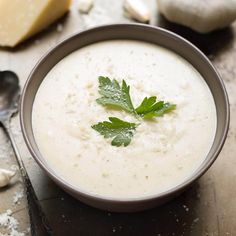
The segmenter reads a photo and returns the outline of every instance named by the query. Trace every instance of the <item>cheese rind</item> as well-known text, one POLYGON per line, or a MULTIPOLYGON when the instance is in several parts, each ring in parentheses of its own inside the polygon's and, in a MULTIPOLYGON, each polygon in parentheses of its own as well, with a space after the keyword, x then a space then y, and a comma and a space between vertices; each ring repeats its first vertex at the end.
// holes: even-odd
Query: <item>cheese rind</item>
POLYGON ((4 46, 13 47, 15 46, 24 40, 37 33, 48 26, 67 12, 70 6, 71 0, 22 0, 11 0, 10 2, 7 0, 0 0, 0 46, 4 46))

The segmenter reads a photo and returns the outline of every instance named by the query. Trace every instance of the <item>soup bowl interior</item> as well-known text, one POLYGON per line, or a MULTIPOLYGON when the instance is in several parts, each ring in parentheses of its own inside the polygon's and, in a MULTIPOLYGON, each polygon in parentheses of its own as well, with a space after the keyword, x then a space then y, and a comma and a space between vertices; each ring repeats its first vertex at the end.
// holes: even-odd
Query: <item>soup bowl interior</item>
POLYGON ((25 141, 32 155, 37 162, 47 173, 54 181, 66 191, 83 202, 98 208, 111 211, 126 212, 144 210, 161 204, 169 200, 180 193, 195 180, 201 176, 211 165, 214 161, 222 148, 227 135, 229 123, 229 105, 226 91, 222 80, 216 70, 202 52, 186 40, 175 34, 160 28, 137 24, 118 24, 116 25, 109 25, 95 28, 76 34, 60 43, 56 47, 51 50, 40 60, 31 73, 26 83, 22 93, 20 114, 21 126, 25 141), (82 191, 64 180, 50 167, 42 156, 38 148, 34 137, 32 125, 32 110, 35 96, 40 85, 47 74, 58 62, 71 53, 87 45, 106 40, 112 40, 115 39, 126 39, 143 41, 155 44, 166 48, 176 53, 186 59, 202 76, 206 82, 213 96, 216 108, 217 118, 217 126, 214 141, 208 154, 201 166, 185 181, 181 184, 167 191, 154 196, 123 200, 112 198, 104 198, 93 195, 87 192, 82 191))

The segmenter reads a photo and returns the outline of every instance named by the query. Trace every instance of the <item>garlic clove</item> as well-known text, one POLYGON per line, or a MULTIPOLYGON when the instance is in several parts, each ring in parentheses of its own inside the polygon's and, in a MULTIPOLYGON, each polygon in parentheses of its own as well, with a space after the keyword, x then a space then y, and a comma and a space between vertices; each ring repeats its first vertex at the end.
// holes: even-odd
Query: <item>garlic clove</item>
POLYGON ((146 5, 142 0, 125 0, 123 6, 126 11, 129 15, 130 17, 138 21, 143 23, 151 21, 150 20, 150 11, 146 5))
POLYGON ((0 169, 0 187, 3 187, 8 185, 11 179, 16 173, 15 171, 8 170, 4 169, 0 169))
POLYGON ((157 0, 158 5, 158 9, 169 21, 186 26, 200 33, 206 33, 210 32, 214 30, 220 29, 225 27, 232 23, 236 18, 236 0, 225 1, 219 0, 209 1, 207 5, 205 1, 174 0, 157 0))
POLYGON ((86 14, 90 13, 89 12, 92 8, 94 3, 93 0, 79 0, 78 4, 78 8, 79 12, 86 14))

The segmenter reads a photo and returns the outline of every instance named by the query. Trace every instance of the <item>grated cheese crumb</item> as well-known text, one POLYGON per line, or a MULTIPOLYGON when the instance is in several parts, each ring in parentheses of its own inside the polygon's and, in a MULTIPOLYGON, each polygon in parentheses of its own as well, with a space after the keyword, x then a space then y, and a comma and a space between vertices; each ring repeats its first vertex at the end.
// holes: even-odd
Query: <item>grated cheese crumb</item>
POLYGON ((17 231, 19 223, 17 219, 16 219, 12 216, 12 212, 9 208, 5 213, 0 214, 0 229, 3 228, 8 230, 8 233, 6 234, 0 234, 0 236, 25 236, 25 233, 22 233, 17 231))
POLYGON ((79 0, 78 7, 79 12, 81 13, 88 14, 89 12, 92 8, 94 3, 93 4, 93 0, 79 0))
POLYGON ((62 32, 63 28, 63 25, 62 24, 58 24, 57 27, 57 32, 62 32))
POLYGON ((13 203, 16 204, 20 204, 20 200, 24 197, 24 191, 22 190, 18 192, 15 192, 14 196, 13 197, 13 203))

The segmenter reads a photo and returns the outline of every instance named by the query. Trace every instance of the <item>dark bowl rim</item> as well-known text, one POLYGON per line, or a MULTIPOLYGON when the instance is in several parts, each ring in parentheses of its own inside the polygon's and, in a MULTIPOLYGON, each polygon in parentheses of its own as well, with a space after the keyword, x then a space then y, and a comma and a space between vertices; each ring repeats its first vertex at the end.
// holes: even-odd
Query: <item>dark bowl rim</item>
POLYGON ((216 159, 222 149, 226 139, 229 127, 230 119, 230 114, 229 101, 226 89, 223 81, 220 75, 216 69, 210 61, 203 52, 190 42, 177 34, 165 29, 155 26, 137 23, 123 23, 121 24, 112 24, 104 25, 77 32, 62 40, 53 47, 46 52, 36 64, 29 75, 23 88, 20 103, 20 124, 24 139, 28 148, 34 159, 45 172, 58 184, 63 188, 72 193, 81 195, 86 198, 95 199, 101 201, 116 203, 126 203, 143 202, 155 199, 159 199, 166 198, 172 195, 182 191, 199 178, 207 171, 216 159), (202 60, 204 60, 213 70, 223 92, 223 96, 225 104, 226 112, 226 116, 225 123, 220 142, 214 153, 204 165, 200 168, 192 175, 180 184, 166 191, 156 194, 146 196, 142 197, 124 198, 118 199, 120 198, 107 197, 88 192, 81 190, 70 184, 62 178, 57 174, 51 172, 48 166, 41 161, 31 144, 30 138, 27 134, 27 129, 24 124, 24 113, 25 95, 30 82, 34 73, 39 66, 56 50, 64 44, 76 37, 80 37, 81 35, 88 34, 95 32, 117 28, 121 27, 132 27, 137 29, 137 30, 141 29, 148 28, 158 31, 164 35, 174 40, 180 40, 192 50, 194 50, 202 60))

